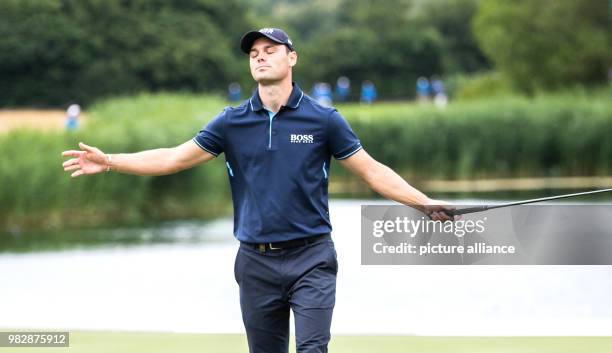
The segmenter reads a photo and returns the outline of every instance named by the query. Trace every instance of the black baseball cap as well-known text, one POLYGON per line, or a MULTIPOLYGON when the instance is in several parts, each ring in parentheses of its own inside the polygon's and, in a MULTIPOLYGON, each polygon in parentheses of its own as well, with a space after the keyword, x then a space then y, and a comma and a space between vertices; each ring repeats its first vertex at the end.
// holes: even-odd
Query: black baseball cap
POLYGON ((256 31, 250 31, 243 35, 240 45, 243 52, 248 54, 249 53, 254 42, 258 39, 262 37, 266 37, 271 40, 277 43, 285 45, 292 51, 294 51, 293 43, 287 34, 283 30, 276 28, 263 28, 256 31))

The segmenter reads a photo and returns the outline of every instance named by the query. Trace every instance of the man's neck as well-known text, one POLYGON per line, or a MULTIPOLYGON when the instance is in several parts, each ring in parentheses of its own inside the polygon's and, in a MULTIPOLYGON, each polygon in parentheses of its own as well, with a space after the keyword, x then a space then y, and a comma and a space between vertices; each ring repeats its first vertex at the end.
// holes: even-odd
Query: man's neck
POLYGON ((282 106, 286 105, 291 94, 293 88, 292 84, 291 79, 283 80, 283 81, 270 84, 265 84, 259 83, 258 88, 259 95, 264 107, 270 110, 275 113, 279 111, 282 106))

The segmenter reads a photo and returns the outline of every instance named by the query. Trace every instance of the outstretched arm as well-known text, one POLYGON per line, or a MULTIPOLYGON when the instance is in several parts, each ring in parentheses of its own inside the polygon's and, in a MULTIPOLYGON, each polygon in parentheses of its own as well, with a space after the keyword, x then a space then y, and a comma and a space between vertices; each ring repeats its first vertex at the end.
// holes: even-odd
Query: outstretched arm
POLYGON ((443 212, 444 209, 455 209, 445 202, 431 199, 408 183, 390 168, 372 158, 366 151, 362 149, 353 155, 343 160, 339 161, 342 165, 361 178, 376 192, 384 197, 418 209, 429 215, 432 219, 444 221, 453 219, 443 212))
POLYGON ((174 173, 214 159, 214 156, 198 147, 192 139, 180 145, 172 148, 162 148, 127 154, 106 154, 96 147, 92 147, 83 143, 79 143, 80 150, 74 150, 64 151, 61 155, 73 157, 63 163, 64 171, 74 171, 70 176, 75 177, 82 175, 94 174, 110 170, 122 173, 140 175, 164 175, 174 173))

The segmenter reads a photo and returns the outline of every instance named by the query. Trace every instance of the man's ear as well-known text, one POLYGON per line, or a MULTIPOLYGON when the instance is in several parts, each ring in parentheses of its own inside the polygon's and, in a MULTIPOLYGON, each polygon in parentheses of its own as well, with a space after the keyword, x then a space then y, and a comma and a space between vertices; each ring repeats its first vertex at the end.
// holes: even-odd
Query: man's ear
POLYGON ((292 67, 296 65, 297 63, 298 56, 297 52, 293 51, 292 51, 288 53, 289 61, 289 65, 292 67))

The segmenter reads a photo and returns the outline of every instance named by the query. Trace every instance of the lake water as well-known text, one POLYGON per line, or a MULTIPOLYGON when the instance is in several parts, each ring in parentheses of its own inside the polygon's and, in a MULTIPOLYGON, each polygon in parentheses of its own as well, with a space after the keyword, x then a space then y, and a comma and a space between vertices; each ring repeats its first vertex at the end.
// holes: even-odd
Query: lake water
MULTIPOLYGON (((239 244, 233 237, 231 219, 223 219, 210 224, 180 223, 164 230, 166 235, 188 241, 132 246, 112 246, 41 252, 0 254, 0 328, 35 328, 226 333, 243 333, 238 297, 238 287, 233 278, 233 261, 239 244)), ((360 205, 381 203, 376 201, 337 200, 329 202, 339 263, 337 301, 332 327, 333 333, 350 334, 487 335, 612 335, 612 266, 361 266, 360 261, 360 205)))

